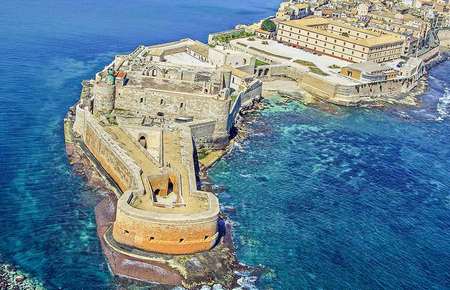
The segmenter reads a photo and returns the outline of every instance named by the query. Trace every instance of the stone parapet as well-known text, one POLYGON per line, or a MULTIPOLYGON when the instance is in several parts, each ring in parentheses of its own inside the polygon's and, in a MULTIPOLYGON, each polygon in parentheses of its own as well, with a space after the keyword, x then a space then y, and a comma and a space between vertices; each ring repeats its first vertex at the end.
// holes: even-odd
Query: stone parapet
POLYGON ((117 203, 116 219, 113 228, 113 236, 117 242, 146 251, 170 254, 186 254, 209 250, 218 240, 218 224, 219 206, 217 198, 211 193, 197 190, 196 177, 193 158, 194 151, 191 130, 188 126, 179 127, 180 141, 180 165, 185 168, 188 176, 184 179, 188 184, 182 184, 187 197, 201 201, 207 207, 197 212, 181 211, 172 212, 168 210, 160 209, 156 211, 140 209, 133 206, 135 199, 145 195, 145 188, 141 178, 142 170, 127 154, 114 139, 104 129, 90 112, 77 105, 77 113, 74 128, 81 136, 87 147, 103 167, 118 185, 123 192, 117 203))

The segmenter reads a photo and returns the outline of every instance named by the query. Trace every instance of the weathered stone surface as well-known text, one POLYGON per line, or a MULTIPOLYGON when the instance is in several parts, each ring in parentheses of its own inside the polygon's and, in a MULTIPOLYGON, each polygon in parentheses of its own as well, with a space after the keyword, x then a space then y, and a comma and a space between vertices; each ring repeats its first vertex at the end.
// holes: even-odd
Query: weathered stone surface
POLYGON ((26 277, 22 275, 19 275, 15 277, 15 281, 18 283, 22 283, 26 278, 26 277))

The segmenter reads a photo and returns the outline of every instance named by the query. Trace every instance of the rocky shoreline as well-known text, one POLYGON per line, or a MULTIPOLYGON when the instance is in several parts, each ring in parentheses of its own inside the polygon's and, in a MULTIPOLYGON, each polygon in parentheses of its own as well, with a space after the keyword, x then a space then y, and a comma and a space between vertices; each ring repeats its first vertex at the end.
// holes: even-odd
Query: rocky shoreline
POLYGON ((45 289, 43 285, 39 282, 29 276, 29 275, 18 269, 14 266, 9 264, 1 263, 0 266, 0 290, 40 290, 45 289))

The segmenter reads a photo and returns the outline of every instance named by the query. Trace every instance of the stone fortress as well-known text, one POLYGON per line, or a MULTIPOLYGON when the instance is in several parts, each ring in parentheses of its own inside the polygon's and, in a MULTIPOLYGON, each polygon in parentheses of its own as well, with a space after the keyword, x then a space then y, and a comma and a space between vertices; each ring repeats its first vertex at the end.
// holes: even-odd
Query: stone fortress
POLYGON ((249 54, 215 49, 196 41, 186 39, 162 45, 140 46, 130 54, 116 56, 113 62, 96 75, 94 80, 84 81, 80 100, 76 107, 73 130, 80 138, 85 146, 122 192, 117 201, 116 216, 112 227, 104 236, 106 243, 114 247, 167 254, 191 254, 211 249, 218 241, 219 204, 215 194, 198 190, 198 185, 194 159, 195 150, 199 147, 222 148, 228 144, 229 135, 240 108, 261 96, 262 83, 251 75, 256 59, 249 54))

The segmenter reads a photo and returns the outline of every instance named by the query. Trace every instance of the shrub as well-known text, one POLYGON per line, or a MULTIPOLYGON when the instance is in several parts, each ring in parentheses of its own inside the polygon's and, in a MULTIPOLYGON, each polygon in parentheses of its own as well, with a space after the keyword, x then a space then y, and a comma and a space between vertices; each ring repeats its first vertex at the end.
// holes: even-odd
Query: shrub
POLYGON ((274 32, 276 30, 276 26, 274 22, 271 20, 267 19, 263 21, 261 25, 261 29, 266 30, 264 31, 274 32))

